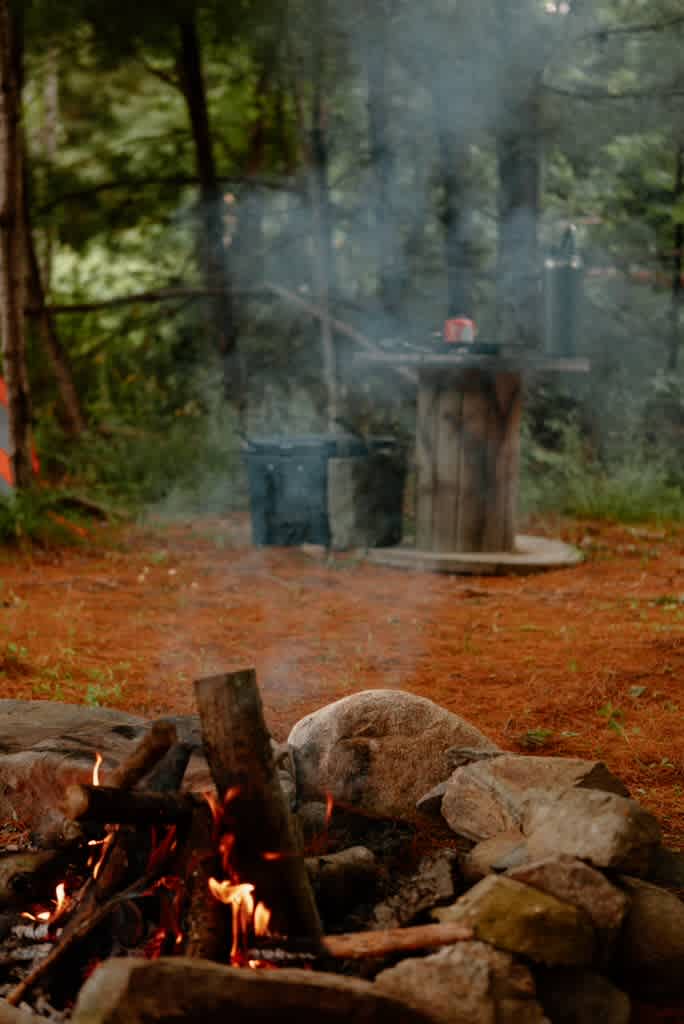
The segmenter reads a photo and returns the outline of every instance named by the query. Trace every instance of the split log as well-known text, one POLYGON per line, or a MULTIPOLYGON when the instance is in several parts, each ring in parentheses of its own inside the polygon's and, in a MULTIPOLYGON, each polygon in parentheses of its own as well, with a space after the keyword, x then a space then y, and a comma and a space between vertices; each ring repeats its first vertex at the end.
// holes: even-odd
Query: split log
POLYGON ((117 768, 112 771, 107 779, 108 785, 125 790, 130 790, 155 766, 177 740, 176 727, 172 722, 160 719, 153 722, 149 730, 133 751, 117 768))
POLYGON ((412 927, 343 934, 325 937, 323 945, 326 953, 336 959, 358 960, 451 945, 475 938, 472 929, 456 923, 446 923, 422 925, 412 927))
POLYGON ((67 788, 63 805, 66 816, 74 821, 91 821, 106 824, 156 825, 188 821, 197 805, 197 799, 189 794, 180 794, 171 792, 159 793, 143 790, 128 791, 108 786, 94 786, 86 784, 73 784, 67 788))
POLYGON ((230 947, 227 908, 210 896, 209 879, 220 875, 220 865, 211 812, 207 803, 202 806, 197 806, 193 814, 191 825, 176 871, 179 876, 185 879, 187 899, 187 909, 184 925, 185 939, 184 956, 218 961, 226 959, 230 947))
POLYGON ((231 856, 231 867, 239 879, 255 885, 254 900, 263 901, 272 913, 271 930, 280 934, 320 942, 322 930, 312 890, 274 762, 271 740, 264 721, 262 705, 254 669, 196 680, 195 688, 205 752, 220 802, 225 802, 223 829, 232 833, 234 840, 231 856))

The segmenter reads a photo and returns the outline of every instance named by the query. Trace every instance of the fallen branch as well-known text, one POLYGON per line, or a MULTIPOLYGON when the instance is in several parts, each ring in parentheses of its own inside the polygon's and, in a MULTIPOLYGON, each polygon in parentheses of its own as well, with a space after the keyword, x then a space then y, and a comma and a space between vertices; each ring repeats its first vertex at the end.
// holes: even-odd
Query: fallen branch
MULTIPOLYGON (((194 287, 177 288, 151 290, 97 301, 79 303, 50 305, 45 307, 48 312, 55 315, 84 313, 137 304, 153 304, 181 300, 192 300, 224 294, 224 289, 213 289, 194 287)), ((40 311, 31 307, 26 310, 29 316, 39 315, 40 311)))
POLYGON ((449 922, 444 923, 326 936, 323 941, 324 950, 330 956, 336 959, 344 959, 357 960, 450 945, 470 940, 474 937, 472 930, 460 924, 449 922))
MULTIPOLYGON (((364 334, 342 321, 334 317, 330 317, 323 309, 316 305, 303 299, 295 293, 279 285, 272 283, 266 282, 265 288, 284 299, 291 304, 298 307, 311 316, 321 320, 327 320, 332 328, 338 333, 353 340, 367 352, 375 354, 383 354, 381 350, 364 334)), ((417 378, 416 374, 405 367, 393 367, 398 374, 412 383, 416 382, 417 378)))

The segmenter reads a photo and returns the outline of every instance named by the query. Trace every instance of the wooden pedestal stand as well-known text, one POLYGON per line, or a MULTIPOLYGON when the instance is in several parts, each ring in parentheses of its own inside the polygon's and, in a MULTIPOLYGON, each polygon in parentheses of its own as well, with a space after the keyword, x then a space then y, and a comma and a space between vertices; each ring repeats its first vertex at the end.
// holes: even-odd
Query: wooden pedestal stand
POLYGON ((587 372, 590 364, 584 359, 553 359, 532 355, 492 356, 459 351, 453 354, 373 355, 362 357, 369 364, 414 367, 418 374, 416 446, 416 546, 370 550, 368 559, 382 564, 444 572, 472 573, 525 572, 576 564, 581 558, 576 550, 557 541, 516 535, 519 476, 520 425, 524 374, 534 372, 587 372))

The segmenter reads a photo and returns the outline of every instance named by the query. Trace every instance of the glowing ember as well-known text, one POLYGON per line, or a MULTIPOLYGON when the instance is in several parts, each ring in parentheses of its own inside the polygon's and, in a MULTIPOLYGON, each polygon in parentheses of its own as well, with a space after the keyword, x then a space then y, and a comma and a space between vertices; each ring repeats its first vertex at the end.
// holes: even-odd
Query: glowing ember
POLYGON ((93 769, 92 778, 92 784, 95 786, 100 786, 100 773, 99 771, 103 761, 102 755, 98 752, 96 752, 95 764, 93 769))
POLYGON ((330 824, 332 817, 334 806, 334 799, 333 795, 330 791, 326 791, 326 809, 324 825, 324 829, 327 830, 330 824))

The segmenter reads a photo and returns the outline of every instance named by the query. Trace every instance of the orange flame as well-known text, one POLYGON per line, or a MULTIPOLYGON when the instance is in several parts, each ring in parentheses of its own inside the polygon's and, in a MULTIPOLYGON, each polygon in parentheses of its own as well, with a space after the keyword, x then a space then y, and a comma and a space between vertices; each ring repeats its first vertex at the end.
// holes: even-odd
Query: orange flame
POLYGON ((96 786, 100 786, 100 775, 99 771, 101 766, 103 762, 103 756, 98 752, 96 752, 95 763, 92 774, 92 785, 96 786))
POLYGON ((99 859, 95 865, 92 873, 94 879, 97 879, 108 852, 114 840, 115 836, 115 832, 110 832, 105 838, 103 842, 99 859))
POLYGON ((268 934, 271 917, 271 911, 260 901, 256 907, 254 913, 254 928, 256 936, 264 936, 268 934))
POLYGON ((233 929, 233 937, 231 951, 231 962, 242 962, 241 953, 247 948, 249 927, 253 918, 254 910, 253 885, 249 883, 233 883, 229 881, 218 882, 215 878, 209 878, 209 887, 212 894, 217 900, 232 907, 233 929))
POLYGON ((43 922, 49 925, 53 925, 70 908, 71 902, 67 896, 64 883, 60 883, 56 886, 55 895, 55 905, 52 910, 48 910, 42 911, 34 915, 28 912, 23 912, 21 916, 30 920, 43 922))

